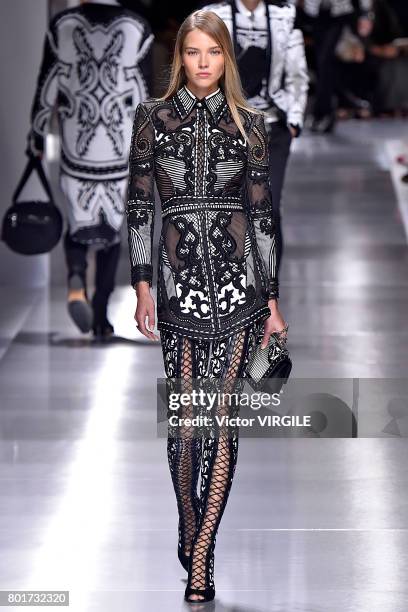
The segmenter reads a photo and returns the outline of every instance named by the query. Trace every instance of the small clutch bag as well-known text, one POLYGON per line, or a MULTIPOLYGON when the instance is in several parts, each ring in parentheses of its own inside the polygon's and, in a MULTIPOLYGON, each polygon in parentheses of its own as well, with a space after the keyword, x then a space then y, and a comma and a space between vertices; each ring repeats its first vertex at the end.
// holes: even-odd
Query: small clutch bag
POLYGON ((283 385, 286 383, 292 368, 292 363, 289 352, 286 346, 287 334, 289 326, 287 325, 279 332, 275 332, 271 334, 268 344, 264 349, 260 349, 264 333, 263 328, 256 339, 256 346, 253 351, 246 369, 246 375, 252 388, 256 390, 263 388, 273 392, 280 392, 283 385))

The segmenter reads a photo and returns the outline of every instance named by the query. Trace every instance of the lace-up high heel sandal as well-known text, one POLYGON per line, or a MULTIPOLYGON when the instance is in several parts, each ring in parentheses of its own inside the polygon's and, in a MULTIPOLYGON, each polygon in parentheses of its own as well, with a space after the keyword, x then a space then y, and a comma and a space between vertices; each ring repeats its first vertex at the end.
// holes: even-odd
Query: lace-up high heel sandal
POLYGON ((215 589, 213 577, 214 575, 214 554, 215 540, 209 548, 207 556, 197 545, 197 538, 198 532, 193 541, 190 557, 190 561, 188 569, 188 580, 185 592, 184 599, 190 603, 200 603, 212 601, 215 596, 215 589), (202 588, 191 587, 193 581, 192 570, 192 565, 193 553, 194 549, 200 567, 205 566, 205 586, 202 588), (198 596, 193 599, 192 596, 198 596))

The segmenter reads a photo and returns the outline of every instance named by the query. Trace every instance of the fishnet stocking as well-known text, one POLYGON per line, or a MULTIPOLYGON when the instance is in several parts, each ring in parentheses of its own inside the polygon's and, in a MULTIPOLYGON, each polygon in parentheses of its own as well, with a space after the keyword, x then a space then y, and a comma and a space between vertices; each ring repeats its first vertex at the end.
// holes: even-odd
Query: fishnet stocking
MULTIPOLYGON (((232 427, 225 423, 217 426, 216 436, 208 436, 203 439, 203 449, 201 483, 201 505, 202 513, 196 534, 193 541, 192 555, 189 568, 188 587, 195 589, 204 589, 214 586, 214 550, 217 532, 227 501, 232 484, 237 459, 238 445, 238 427, 232 427)), ((240 374, 240 365, 242 361, 245 333, 245 329, 233 337, 229 346, 230 352, 226 361, 226 372, 219 390, 224 393, 231 393, 237 390, 237 378, 240 374)), ((215 408, 215 415, 233 417, 237 415, 233 400, 222 402, 215 408)), ((190 594, 189 600, 201 600, 203 596, 196 594, 190 594)))
MULTIPOLYGON (((168 443, 168 460, 173 484, 176 496, 179 516, 179 547, 184 555, 189 556, 193 537, 195 533, 199 518, 199 499, 197 493, 197 487, 201 457, 201 439, 195 435, 195 426, 182 426, 178 428, 179 437, 173 437, 169 432, 168 443)), ((188 393, 192 392, 192 347, 190 338, 183 338, 183 343, 181 359, 181 378, 182 392, 188 393)), ((179 416, 193 418, 193 406, 183 406, 179 416)))

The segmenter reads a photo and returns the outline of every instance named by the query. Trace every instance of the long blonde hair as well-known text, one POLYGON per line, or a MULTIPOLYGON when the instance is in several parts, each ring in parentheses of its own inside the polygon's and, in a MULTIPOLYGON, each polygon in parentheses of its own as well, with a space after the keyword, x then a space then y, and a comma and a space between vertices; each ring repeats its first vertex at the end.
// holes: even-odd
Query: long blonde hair
POLYGON ((258 111, 248 105, 244 95, 229 31, 223 20, 216 13, 205 10, 197 10, 190 14, 181 25, 177 34, 168 88, 161 99, 165 100, 173 96, 186 82, 186 77, 182 61, 183 46, 187 34, 195 29, 200 30, 214 39, 221 48, 224 56, 224 72, 220 79, 219 84, 224 93, 232 116, 246 142, 247 136, 238 111, 238 107, 252 113, 258 113, 258 111))

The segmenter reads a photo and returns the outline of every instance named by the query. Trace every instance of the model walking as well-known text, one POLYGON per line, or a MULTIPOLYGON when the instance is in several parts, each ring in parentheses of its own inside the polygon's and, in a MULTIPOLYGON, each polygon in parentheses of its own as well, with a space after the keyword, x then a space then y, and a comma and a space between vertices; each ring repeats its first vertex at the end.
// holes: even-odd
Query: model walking
MULTIPOLYGON (((263 115, 248 106, 243 96, 228 28, 215 13, 197 10, 182 23, 177 37, 169 87, 164 97, 138 105, 134 124, 129 161, 130 171, 127 208, 132 282, 137 294, 136 322, 141 333, 152 340, 160 339, 154 334, 155 306, 150 291, 152 284, 152 243, 155 211, 153 186, 156 181, 160 197, 163 222, 159 245, 157 308, 165 372, 168 379, 181 380, 183 390, 190 390, 194 378, 216 379, 222 383, 224 392, 237 389, 260 329, 265 347, 271 333, 282 331, 285 324, 277 306, 278 284, 276 277, 275 229, 268 179, 268 147, 263 115)), ((231 487, 237 458, 238 428, 220 427, 215 436, 200 437, 198 428, 185 425, 176 430, 169 423, 168 458, 179 511, 178 557, 189 575, 184 597, 189 601, 207 601, 214 598, 214 551, 216 535, 231 487), (201 474, 200 494, 196 489, 201 474)), ((231 414, 231 406, 219 405, 215 411, 220 415, 231 414)), ((183 408, 182 417, 192 415, 193 406, 183 408)))
POLYGON ((282 193, 292 140, 300 135, 302 130, 307 97, 309 79, 302 31, 296 27, 296 7, 293 2, 282 0, 224 0, 213 4, 206 4, 202 9, 215 12, 226 24, 232 39, 242 84, 249 106, 265 112, 265 123, 268 133, 270 176, 270 183, 276 227, 276 276, 279 277, 284 245, 282 226, 282 193))
POLYGON ((94 335, 101 338, 109 337, 115 331, 107 316, 108 300, 114 288, 120 253, 120 233, 125 214, 126 191, 128 180, 128 159, 134 107, 149 96, 151 48, 153 40, 149 24, 133 11, 122 8, 117 0, 81 0, 80 5, 60 12, 51 20, 45 40, 44 51, 31 113, 31 129, 29 135, 29 152, 42 157, 44 150, 44 142, 53 108, 57 104, 61 142, 60 185, 67 199, 68 229, 64 237, 64 250, 68 273, 68 311, 74 322, 83 333, 93 330, 94 335), (88 300, 86 283, 87 255, 90 246, 96 249, 95 291, 92 298, 92 307, 88 300))

